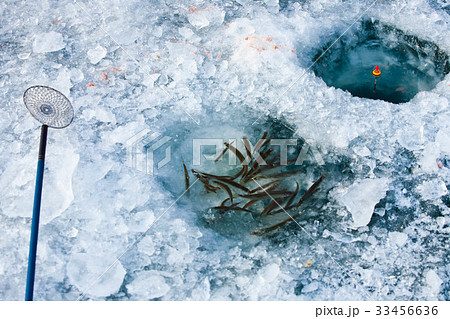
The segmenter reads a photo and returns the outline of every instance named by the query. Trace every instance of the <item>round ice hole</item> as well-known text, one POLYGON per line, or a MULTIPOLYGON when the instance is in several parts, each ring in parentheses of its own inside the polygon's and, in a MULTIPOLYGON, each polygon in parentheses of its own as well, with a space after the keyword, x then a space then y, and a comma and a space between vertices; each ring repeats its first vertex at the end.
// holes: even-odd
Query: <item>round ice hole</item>
POLYGON ((449 56, 435 44, 404 33, 404 32, 391 26, 385 25, 377 21, 363 21, 358 27, 346 34, 321 57, 320 56, 333 42, 329 43, 316 54, 313 61, 318 60, 313 67, 314 73, 325 81, 327 85, 345 90, 358 97, 383 100, 395 103, 403 103, 412 99, 418 92, 432 90, 450 71, 449 56), (376 66, 379 66, 380 76, 375 78, 372 72, 376 66))

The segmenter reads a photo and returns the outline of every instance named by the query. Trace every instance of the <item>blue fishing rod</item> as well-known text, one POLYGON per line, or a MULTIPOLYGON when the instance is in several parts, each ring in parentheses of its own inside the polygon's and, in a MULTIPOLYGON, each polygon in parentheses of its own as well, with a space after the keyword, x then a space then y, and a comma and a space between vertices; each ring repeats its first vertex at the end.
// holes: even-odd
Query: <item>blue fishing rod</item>
POLYGON ((30 113, 36 119, 42 124, 41 131, 36 180, 31 232, 28 265, 25 300, 32 301, 33 297, 35 277, 38 237, 40 212, 44 172, 44 168, 46 148, 48 127, 57 128, 65 128, 72 122, 74 113, 70 101, 60 92, 52 88, 44 86, 33 86, 26 90, 23 97, 24 103, 30 113))

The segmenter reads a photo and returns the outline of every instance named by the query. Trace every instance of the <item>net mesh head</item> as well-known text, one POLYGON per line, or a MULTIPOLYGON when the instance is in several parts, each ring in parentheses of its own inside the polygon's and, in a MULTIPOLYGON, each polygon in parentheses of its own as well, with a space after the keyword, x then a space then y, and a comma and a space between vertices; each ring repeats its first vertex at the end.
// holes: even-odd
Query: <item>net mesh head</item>
POLYGON ((74 112, 70 101, 60 92, 52 88, 45 86, 33 86, 26 90, 23 97, 24 103, 31 114, 41 123, 53 128, 63 128, 68 126, 73 120, 74 112))

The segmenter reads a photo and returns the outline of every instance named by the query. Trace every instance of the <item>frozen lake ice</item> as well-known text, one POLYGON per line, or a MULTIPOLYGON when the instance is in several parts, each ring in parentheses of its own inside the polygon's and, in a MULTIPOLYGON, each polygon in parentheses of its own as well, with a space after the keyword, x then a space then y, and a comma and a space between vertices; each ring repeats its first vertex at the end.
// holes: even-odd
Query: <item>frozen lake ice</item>
POLYGON ((0 111, 0 300, 20 300, 24 297, 39 128, 22 103, 24 89, 39 84, 56 88, 70 98, 75 110, 74 122, 65 130, 49 130, 35 289, 35 300, 449 300, 450 144, 450 78, 448 74, 431 90, 418 93, 409 102, 398 104, 356 97, 345 91, 328 86, 309 69, 318 51, 360 19, 373 19, 435 44, 450 55, 450 14, 445 1, 388 1, 219 1, 144 1, 138 0, 17 2, 8 0, 1 2, 0 45, 0 93, 3 102, 0 111), (192 166, 192 139, 209 138, 223 139, 248 137, 254 145, 265 130, 277 133, 277 138, 303 138, 313 150, 310 169, 300 176, 304 188, 313 183, 318 174, 327 173, 323 187, 303 209, 298 220, 264 236, 252 236, 245 229, 245 217, 211 219, 204 204, 208 198, 193 189, 191 196, 182 196, 184 189, 183 161, 192 166), (145 145, 155 148, 153 174, 146 174, 145 145), (157 167, 169 150, 172 159, 161 168, 157 167))

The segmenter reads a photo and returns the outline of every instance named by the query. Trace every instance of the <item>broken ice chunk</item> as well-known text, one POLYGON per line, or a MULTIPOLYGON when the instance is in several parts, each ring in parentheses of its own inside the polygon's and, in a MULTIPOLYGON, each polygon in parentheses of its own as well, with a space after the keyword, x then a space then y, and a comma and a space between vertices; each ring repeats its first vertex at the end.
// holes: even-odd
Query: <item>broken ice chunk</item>
POLYGON ((349 187, 339 199, 341 203, 345 205, 352 215, 353 221, 352 227, 356 228, 366 226, 370 221, 376 204, 385 196, 388 189, 388 179, 381 178, 379 179, 369 179, 361 180, 349 187))
POLYGON ((436 142, 439 143, 440 147, 444 153, 450 154, 450 133, 448 127, 446 127, 440 129, 436 136, 436 142))
POLYGON ((31 53, 32 52, 22 52, 18 54, 18 58, 22 60, 24 60, 28 59, 31 53))
POLYGON ((365 146, 358 146, 353 148, 354 151, 357 155, 365 157, 371 155, 371 151, 365 146))
POLYGON ((97 46, 96 48, 88 50, 87 55, 89 60, 92 64, 96 64, 100 62, 106 55, 107 54, 107 50, 103 47, 101 46, 97 46))
POLYGON ((417 187, 418 190, 424 200, 431 200, 440 198, 442 196, 446 195, 448 192, 447 188, 444 182, 442 181, 438 181, 433 180, 429 181, 426 181, 417 187))
POLYGON ((127 285, 127 289, 129 293, 135 297, 140 300, 148 300, 161 297, 165 295, 170 289, 170 287, 162 276, 155 271, 144 271, 139 273, 133 281, 127 285))
POLYGON ((318 282, 315 281, 307 285, 302 289, 302 293, 307 293, 315 291, 319 288, 319 286, 318 282))
POLYGON ((273 264, 270 264, 261 269, 258 273, 265 282, 271 282, 275 280, 278 276, 280 272, 279 264, 278 266, 276 263, 271 263, 273 264))
POLYGON ((118 260, 113 266, 114 259, 98 255, 83 253, 79 253, 72 256, 72 257, 67 265, 67 273, 70 283, 77 287, 81 292, 98 297, 105 297, 117 292, 121 286, 126 272, 121 263, 118 260), (110 267, 112 267, 106 272, 104 271, 110 267))
POLYGON ((186 27, 183 27, 178 30, 179 34, 185 38, 186 39, 190 39, 194 34, 194 33, 191 29, 186 27))
POLYGON ((82 71, 81 70, 77 68, 72 68, 70 72, 70 78, 73 83, 79 83, 84 79, 84 75, 82 71))
POLYGON ((441 285, 443 282, 439 276, 438 276, 434 270, 430 269, 425 273, 425 281, 427 285, 425 288, 426 291, 435 296, 439 294, 441 285))
POLYGON ((41 215, 41 223, 46 224, 63 213, 72 203, 74 199, 74 195, 72 187, 72 182, 75 170, 78 165, 80 157, 75 148, 71 146, 66 137, 57 137, 59 143, 52 147, 52 156, 47 157, 46 161, 51 169, 46 173, 45 182, 47 186, 51 188, 51 192, 43 192, 42 210, 47 213, 41 215))
POLYGON ((50 32, 37 34, 33 43, 33 52, 38 53, 44 53, 58 51, 64 48, 65 44, 63 40, 63 36, 59 33, 52 31, 50 32))
POLYGON ((393 232, 389 233, 389 240, 395 245, 399 247, 401 247, 405 245, 407 241, 408 237, 407 234, 406 234, 402 232, 393 232))
POLYGON ((220 24, 224 22, 225 12, 216 7, 200 8, 196 8, 194 7, 190 10, 192 13, 188 15, 188 20, 196 29, 200 29, 205 27, 211 24, 220 24))

